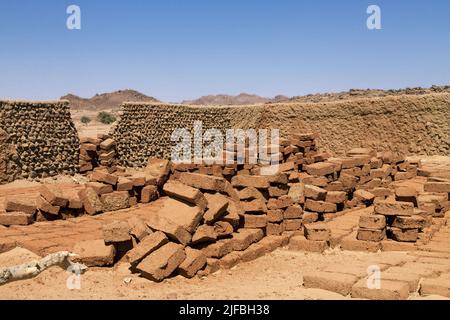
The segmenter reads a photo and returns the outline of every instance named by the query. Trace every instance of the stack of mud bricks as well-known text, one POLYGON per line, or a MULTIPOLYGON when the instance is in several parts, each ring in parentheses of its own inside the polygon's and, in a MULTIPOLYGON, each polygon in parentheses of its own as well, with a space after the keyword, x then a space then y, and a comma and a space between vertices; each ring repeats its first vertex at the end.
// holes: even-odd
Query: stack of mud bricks
MULTIPOLYGON (((178 274, 188 278, 198 275, 204 276, 223 268, 229 269, 239 263, 253 260, 287 243, 287 236, 273 236, 265 237, 263 224, 248 225, 240 218, 245 214, 240 207, 238 193, 226 179, 197 173, 182 172, 175 180, 174 176, 164 184, 162 192, 165 196, 160 210, 156 212, 146 212, 142 215, 137 215, 127 221, 113 221, 103 227, 104 239, 79 243, 73 251, 80 254, 80 261, 90 265, 108 265, 123 259, 130 263, 131 271, 153 281, 161 281, 170 276, 178 274), (88 249, 97 246, 96 254, 88 249)), ((234 182, 242 186, 256 181, 234 182)), ((267 189, 269 184, 253 186, 253 188, 261 186, 267 189)))
POLYGON ((18 179, 30 179, 35 180, 60 174, 72 175, 78 172, 79 141, 75 127, 70 115, 68 101, 49 102, 0 101, 0 183, 11 182, 18 179))
POLYGON ((37 222, 71 218, 86 214, 95 215, 105 212, 115 211, 132 207, 140 203, 148 203, 159 198, 159 193, 170 172, 170 164, 169 160, 149 159, 147 167, 141 172, 131 174, 123 170, 117 170, 111 173, 105 168, 98 167, 88 174, 90 182, 66 189, 60 189, 58 185, 46 184, 41 185, 38 192, 24 196, 9 196, 5 198, 4 213, 0 208, 0 225, 8 226, 19 225, 26 225, 37 222))
POLYGON ((103 168, 108 168, 112 167, 117 166, 116 153, 115 148, 116 144, 115 140, 110 137, 110 135, 103 134, 99 134, 97 138, 85 137, 80 138, 80 173, 85 173, 93 170, 93 169, 98 167, 103 168))

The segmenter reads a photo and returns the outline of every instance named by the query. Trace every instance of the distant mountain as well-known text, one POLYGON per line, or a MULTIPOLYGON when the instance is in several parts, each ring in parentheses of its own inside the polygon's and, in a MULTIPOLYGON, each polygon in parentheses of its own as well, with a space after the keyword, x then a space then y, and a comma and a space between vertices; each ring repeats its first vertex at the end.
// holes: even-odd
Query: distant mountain
POLYGON ((61 99, 69 100, 71 108, 75 110, 97 110, 114 109, 118 109, 122 103, 126 101, 147 102, 158 102, 158 100, 152 97, 147 96, 137 91, 133 90, 121 90, 109 93, 97 94, 93 97, 88 99, 84 98, 71 94, 61 97, 61 99))
POLYGON ((194 100, 186 100, 182 102, 183 104, 198 105, 247 105, 263 103, 275 102, 279 102, 289 100, 289 98, 282 96, 278 96, 273 99, 266 98, 255 95, 244 93, 242 93, 236 96, 226 95, 221 94, 219 95, 212 95, 204 96, 194 100))

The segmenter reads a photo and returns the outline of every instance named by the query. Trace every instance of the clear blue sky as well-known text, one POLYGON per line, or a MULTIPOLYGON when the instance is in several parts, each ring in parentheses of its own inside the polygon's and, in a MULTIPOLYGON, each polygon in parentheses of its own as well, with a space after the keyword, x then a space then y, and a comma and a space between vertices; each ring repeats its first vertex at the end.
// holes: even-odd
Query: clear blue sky
POLYGON ((446 0, 303 0, 130 0, 126 1, 112 0, 0 0, 0 98, 45 99, 57 98, 69 92, 86 97, 103 92, 131 88, 166 101, 178 101, 208 94, 249 92, 264 96, 283 94, 288 96, 319 92, 346 90, 352 88, 393 88, 450 84, 450 1, 446 0), (82 30, 70 32, 66 27, 66 7, 71 4, 80 5, 82 14, 82 30), (366 9, 369 4, 378 4, 382 11, 382 30, 371 31, 366 28, 366 9))

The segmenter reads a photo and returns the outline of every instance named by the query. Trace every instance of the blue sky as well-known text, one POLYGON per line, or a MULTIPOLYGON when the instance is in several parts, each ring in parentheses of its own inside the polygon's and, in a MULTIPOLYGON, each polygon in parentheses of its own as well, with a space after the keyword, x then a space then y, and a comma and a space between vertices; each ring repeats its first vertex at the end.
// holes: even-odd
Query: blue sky
POLYGON ((351 88, 396 88, 450 83, 450 1, 446 0, 309 0, 127 0, 39 0, 0 0, 0 98, 29 99, 55 99, 69 92, 85 97, 120 89, 132 88, 166 101, 178 101, 208 94, 249 92, 268 97, 280 94, 291 96, 320 92, 347 90, 351 88), (382 30, 368 30, 366 26, 366 10, 369 4, 378 4, 382 11, 382 30), (69 31, 66 27, 66 9, 71 3, 81 7, 82 30, 69 31))

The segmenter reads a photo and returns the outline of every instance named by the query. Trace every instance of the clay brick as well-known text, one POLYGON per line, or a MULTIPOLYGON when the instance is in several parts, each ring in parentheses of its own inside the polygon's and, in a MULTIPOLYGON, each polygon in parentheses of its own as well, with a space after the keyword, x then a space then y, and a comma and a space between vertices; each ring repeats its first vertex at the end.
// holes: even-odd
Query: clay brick
POLYGON ((118 191, 129 191, 133 189, 133 184, 132 180, 123 177, 119 177, 116 189, 118 191))
POLYGON ((264 232, 260 229, 239 229, 238 232, 234 233, 232 239, 231 243, 232 245, 232 250, 237 251, 242 251, 249 247, 251 244, 260 241, 264 236, 264 232))
POLYGON ((87 184, 86 182, 86 187, 90 187, 90 188, 94 189, 99 196, 103 194, 111 193, 113 192, 113 188, 112 185, 105 184, 100 182, 88 182, 87 184))
POLYGON ((187 278, 191 278, 200 270, 206 265, 207 261, 207 257, 202 251, 186 247, 185 249, 186 259, 182 262, 178 268, 178 273, 183 276, 187 278))
POLYGON ((143 188, 141 192, 141 202, 144 203, 148 203, 157 199, 158 199, 159 195, 157 186, 149 185, 143 188))
POLYGON ((251 200, 260 199, 264 200, 264 196, 263 195, 260 191, 253 187, 247 187, 237 192, 240 200, 251 200))
POLYGON ((290 190, 289 188, 288 196, 296 203, 300 203, 300 204, 304 203, 305 199, 304 192, 304 184, 302 183, 295 183, 290 185, 290 190))
POLYGON ((102 212, 103 209, 103 205, 97 193, 93 188, 87 187, 88 188, 78 191, 78 195, 80 199, 83 204, 85 210, 89 215, 93 215, 102 212))
POLYGON ((375 203, 375 213, 385 215, 391 215, 400 216, 398 215, 410 216, 414 214, 414 207, 412 203, 407 202, 391 201, 386 200, 384 201, 379 201, 375 203))
POLYGON ((269 187, 268 192, 269 190, 269 196, 272 197, 279 197, 287 195, 289 190, 288 186, 284 185, 281 185, 277 187, 269 187))
POLYGON ((382 288, 378 289, 369 288, 367 284, 367 279, 360 279, 352 288, 351 296, 354 298, 359 298, 377 300, 404 300, 408 298, 409 294, 409 286, 407 282, 387 280, 382 279, 380 283, 382 288))
POLYGON ((260 215, 248 214, 244 214, 243 216, 243 220, 244 228, 265 228, 267 224, 267 215, 264 214, 260 215))
POLYGON ((249 213, 255 213, 260 212, 258 213, 263 213, 267 211, 267 207, 264 200, 260 199, 256 199, 254 200, 248 201, 244 201, 240 202, 240 205, 243 211, 249 213))
POLYGON ((232 268, 241 262, 241 257, 242 253, 240 252, 231 252, 220 259, 220 267, 224 269, 230 269, 232 268))
POLYGON ((185 259, 186 255, 183 246, 179 244, 171 243, 167 243, 160 248, 148 255, 142 262, 137 265, 136 269, 140 272, 142 276, 150 280, 159 282, 171 275, 179 266, 185 259))
POLYGON ((425 227, 425 223, 426 219, 420 216, 416 215, 412 216, 399 216, 395 217, 393 223, 392 222, 392 227, 394 227, 402 229, 420 229, 424 227, 425 227))
POLYGON ((205 195, 207 202, 207 206, 208 208, 203 217, 205 223, 210 224, 211 224, 224 215, 228 207, 229 203, 228 199, 224 196, 220 194, 207 194, 205 195))
POLYGON ((325 200, 327 193, 328 192, 324 189, 311 185, 305 185, 304 188, 304 194, 306 198, 309 198, 315 200, 325 200))
POLYGON ((195 173, 191 173, 183 172, 180 176, 180 182, 195 188, 207 190, 212 191, 220 191, 224 192, 226 189, 226 179, 219 177, 211 176, 195 173))
POLYGON ((87 240, 79 242, 74 246, 73 252, 79 255, 79 257, 75 258, 74 261, 82 263, 89 267, 99 266, 97 267, 112 265, 114 261, 115 249, 113 245, 106 245, 103 240, 99 239, 100 240, 87 240))
MULTIPOLYGON (((266 230, 267 235, 281 235, 285 230, 283 221, 282 223, 267 223, 266 230)), ((300 226, 301 228, 301 225, 300 226)))
POLYGON ((102 182, 108 184, 115 186, 116 185, 118 181, 118 177, 114 175, 110 174, 106 172, 100 171, 99 170, 93 172, 90 177, 92 181, 102 182))
POLYGON ((230 239, 221 239, 223 240, 218 240, 217 242, 210 244, 206 246, 201 249, 204 254, 209 258, 221 258, 226 255, 233 251, 234 242, 230 239))
POLYGON ((272 198, 268 200, 267 208, 270 210, 279 209, 283 209, 293 205, 294 203, 291 197, 289 196, 283 196, 276 199, 272 198))
POLYGON ((279 209, 274 209, 276 210, 268 210, 267 215, 267 221, 272 223, 279 222, 283 221, 283 217, 284 213, 283 210, 279 209))
POLYGON ((371 241, 378 242, 383 240, 386 236, 386 230, 384 229, 368 229, 360 228, 357 232, 357 239, 363 241, 371 241))
POLYGON ((309 199, 307 199, 305 203, 305 210, 308 210, 321 213, 330 213, 337 212, 337 208, 336 204, 322 201, 316 201, 309 199))
POLYGON ((8 196, 5 200, 5 210, 8 212, 22 212, 31 215, 35 214, 37 209, 36 204, 30 199, 31 200, 19 199, 14 199, 8 196))
POLYGON ((314 212, 312 212, 304 211, 302 219, 303 219, 303 224, 312 223, 318 221, 319 217, 318 213, 314 212))
POLYGON ((266 252, 266 248, 258 243, 253 243, 255 244, 251 244, 248 248, 243 251, 242 251, 240 256, 242 262, 248 262, 256 259, 263 256, 266 252))
POLYGON ((53 215, 58 215, 61 207, 53 206, 48 202, 43 197, 39 196, 36 201, 37 207, 40 211, 53 215))
POLYGON ((392 238, 393 239, 397 241, 404 242, 416 242, 418 238, 418 229, 402 229, 391 227, 389 231, 389 233, 392 238))
POLYGON ((338 171, 338 165, 333 163, 321 162, 317 163, 316 163, 304 166, 305 169, 308 174, 315 176, 324 176, 329 174, 333 174, 336 171, 338 171))
POLYGON ((353 194, 354 199, 357 199, 358 201, 367 202, 373 202, 373 201, 375 197, 373 194, 367 191, 362 189, 357 189, 353 194))
POLYGON ((354 284, 358 281, 358 277, 352 275, 339 273, 329 272, 313 271, 315 272, 306 272, 303 276, 303 285, 307 288, 316 288, 329 291, 335 292, 344 296, 347 296, 351 291, 354 284))
POLYGON ((336 204, 340 203, 344 203, 347 199, 347 193, 342 191, 328 191, 326 196, 325 201, 331 203, 336 203, 336 204))
POLYGON ((169 181, 164 184, 163 190, 168 196, 176 198, 188 202, 197 206, 203 209, 205 209, 207 205, 207 201, 204 195, 199 190, 186 185, 176 181, 169 181))
POLYGON ((175 199, 169 198, 164 199, 162 208, 157 212, 158 216, 163 217, 171 221, 175 224, 183 228, 190 233, 194 233, 197 228, 204 217, 202 209, 194 205, 189 204, 175 199))
POLYGON ((384 229, 386 226, 386 217, 382 215, 371 214, 369 215, 362 215, 360 218, 359 223, 359 227, 365 229, 384 229))
POLYGON ((184 245, 186 245, 190 242, 192 237, 190 233, 186 229, 163 216, 157 213, 146 216, 145 222, 152 230, 156 231, 161 231, 165 233, 169 238, 174 240, 184 245))
POLYGON ((320 241, 328 241, 330 238, 330 230, 328 226, 324 223, 314 223, 312 224, 305 224, 304 227, 304 235, 307 240, 320 241))
POLYGON ((194 244, 206 242, 212 242, 216 241, 217 237, 216 231, 215 230, 213 226, 205 225, 200 225, 195 232, 192 238, 192 243, 194 244))
POLYGON ((301 230, 302 226, 302 219, 285 219, 283 222, 283 231, 294 231, 301 230))
POLYGON ((130 227, 127 221, 114 221, 112 222, 102 226, 103 235, 105 243, 110 243, 123 242, 131 240, 130 231, 130 227))
POLYGON ((266 189, 270 187, 269 177, 267 176, 259 176, 241 175, 237 175, 232 178, 231 183, 233 187, 252 187, 260 189, 266 189))
POLYGON ((27 225, 31 224, 34 220, 34 216, 35 215, 22 212, 9 212, 5 213, 0 213, 0 225, 8 226, 17 225, 27 225))
POLYGON ((289 244, 289 250, 295 250, 306 251, 322 253, 324 251, 328 248, 328 245, 326 241, 317 241, 307 240, 304 236, 300 235, 296 235, 291 238, 289 244))
POLYGON ((103 211, 106 212, 115 211, 128 208, 130 207, 129 198, 129 193, 126 191, 117 191, 110 193, 101 195, 100 199, 102 203, 103 207, 103 211))
POLYGON ((39 191, 42 197, 49 202, 52 206, 65 207, 66 207, 68 203, 68 199, 62 196, 60 192, 56 189, 55 190, 56 187, 44 185, 40 185, 39 191))
POLYGON ((131 250, 127 254, 127 259, 129 263, 133 266, 137 265, 141 261, 148 255, 164 245, 169 242, 169 241, 165 234, 161 232, 157 231, 147 236, 140 242, 131 250))

